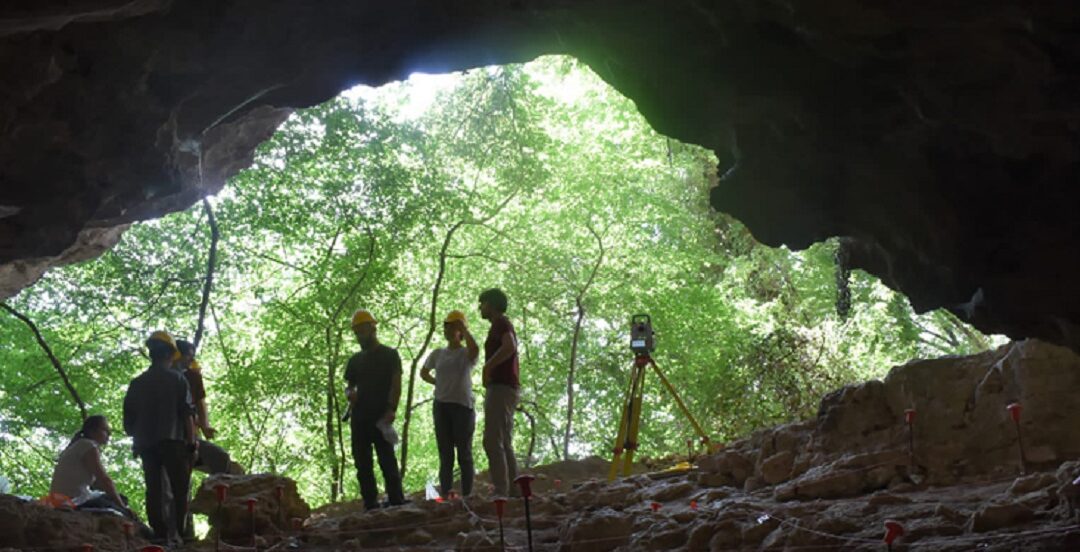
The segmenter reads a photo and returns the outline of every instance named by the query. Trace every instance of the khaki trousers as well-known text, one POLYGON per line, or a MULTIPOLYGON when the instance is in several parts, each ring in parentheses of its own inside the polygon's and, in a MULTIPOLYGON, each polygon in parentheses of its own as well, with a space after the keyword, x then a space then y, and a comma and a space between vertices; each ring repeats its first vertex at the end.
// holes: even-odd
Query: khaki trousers
POLYGON ((488 461, 495 496, 514 496, 518 494, 512 483, 517 476, 517 464, 512 442, 514 415, 519 398, 519 390, 505 385, 493 384, 486 388, 484 404, 484 423, 483 444, 488 461))

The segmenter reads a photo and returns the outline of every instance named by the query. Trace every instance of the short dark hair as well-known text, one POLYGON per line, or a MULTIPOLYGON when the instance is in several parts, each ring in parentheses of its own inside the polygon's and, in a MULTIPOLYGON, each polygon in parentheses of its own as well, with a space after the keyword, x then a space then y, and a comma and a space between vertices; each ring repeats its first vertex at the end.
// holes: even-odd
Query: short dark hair
POLYGON ((195 351, 195 347, 192 343, 185 340, 176 340, 177 349, 181 354, 186 355, 194 355, 195 351))
POLYGON ((146 344, 152 361, 157 361, 171 358, 174 351, 173 347, 169 343, 156 339, 147 339, 146 344))
POLYGON ((479 296, 479 301, 483 303, 487 303, 501 313, 506 313, 508 306, 508 298, 503 291, 497 288, 491 288, 482 292, 479 296))

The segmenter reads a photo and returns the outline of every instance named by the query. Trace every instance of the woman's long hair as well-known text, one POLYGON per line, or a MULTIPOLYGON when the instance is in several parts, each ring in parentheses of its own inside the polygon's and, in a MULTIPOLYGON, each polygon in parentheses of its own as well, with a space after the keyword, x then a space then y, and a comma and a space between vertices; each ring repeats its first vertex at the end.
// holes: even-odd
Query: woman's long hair
POLYGON ((82 427, 79 431, 75 433, 65 449, 69 447, 81 438, 88 438, 88 434, 89 432, 99 428, 106 422, 106 417, 103 415, 93 415, 86 418, 83 423, 82 427))

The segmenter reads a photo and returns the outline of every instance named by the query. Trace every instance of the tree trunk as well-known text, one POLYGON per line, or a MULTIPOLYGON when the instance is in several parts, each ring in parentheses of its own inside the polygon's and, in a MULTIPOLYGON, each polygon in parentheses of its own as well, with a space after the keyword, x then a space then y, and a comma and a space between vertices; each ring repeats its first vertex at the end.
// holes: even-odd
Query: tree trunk
POLYGON ((5 303, 0 303, 0 307, 7 311, 28 326, 33 333, 37 342, 49 359, 51 363, 60 376, 66 388, 79 410, 83 421, 88 417, 85 404, 74 387, 66 372, 59 361, 32 320, 27 317, 5 303))
POLYGON ((527 410, 524 406, 518 404, 517 411, 518 411, 525 415, 529 422, 530 428, 530 439, 529 444, 525 458, 525 468, 527 469, 531 468, 534 452, 536 440, 536 423, 534 415, 527 410))
POLYGON ((582 323, 585 316, 585 311, 581 302, 580 294, 576 300, 578 311, 573 334, 567 380, 567 405, 565 430, 563 444, 563 460, 569 460, 569 446, 572 429, 574 405, 574 383, 577 352, 582 323))
POLYGON ((331 502, 336 502, 340 491, 339 483, 342 479, 339 469, 339 464, 337 456, 337 449, 335 439, 335 434, 336 410, 334 406, 334 401, 335 389, 334 385, 335 373, 335 368, 332 364, 328 366, 327 377, 327 408, 326 433, 328 449, 331 459, 331 502))
POLYGON ((193 339, 193 345, 197 351, 204 331, 204 322, 213 282, 217 252, 217 248, 220 234, 213 211, 209 202, 204 196, 202 200, 204 210, 207 215, 208 223, 211 230, 211 240, 209 249, 206 273, 199 310, 197 326, 193 339))
POLYGON ((445 275, 447 252, 454 234, 466 221, 462 220, 453 225, 447 233, 439 253, 439 262, 437 275, 432 292, 431 307, 429 312, 428 329, 422 345, 411 361, 406 401, 405 419, 403 423, 401 439, 401 454, 400 473, 403 480, 407 470, 408 444, 409 431, 412 418, 416 375, 418 364, 431 342, 435 329, 438 299, 441 289, 441 285, 445 275))
POLYGON ((563 445, 563 460, 569 460, 569 445, 572 431, 574 400, 574 387, 575 372, 580 334, 585 314, 583 300, 593 283, 604 258, 605 250, 602 237, 588 224, 587 228, 597 242, 598 248, 598 255, 588 279, 575 298, 575 303, 577 307, 577 316, 572 341, 567 380, 567 404, 566 421, 563 445))
POLYGON ((410 368, 409 381, 406 400, 406 409, 401 438, 401 451, 400 474, 403 479, 407 471, 408 439, 412 416, 412 408, 415 389, 416 373, 419 361, 426 351, 434 335, 438 299, 445 273, 448 248, 456 231, 466 225, 479 225, 484 224, 497 216, 516 195, 516 191, 508 196, 488 214, 483 219, 461 220, 454 224, 447 233, 439 254, 439 268, 432 292, 431 308, 429 312, 428 331, 422 346, 413 357, 410 368))
POLYGON ((340 327, 339 320, 346 306, 350 302, 369 273, 369 268, 375 259, 376 241, 374 236, 368 229, 369 245, 368 256, 364 270, 333 309, 327 313, 327 320, 324 330, 327 358, 327 409, 326 432, 328 450, 331 461, 331 502, 336 501, 339 494, 343 491, 346 456, 343 441, 343 428, 344 422, 334 382, 339 359, 342 340, 339 332, 333 330, 340 327))

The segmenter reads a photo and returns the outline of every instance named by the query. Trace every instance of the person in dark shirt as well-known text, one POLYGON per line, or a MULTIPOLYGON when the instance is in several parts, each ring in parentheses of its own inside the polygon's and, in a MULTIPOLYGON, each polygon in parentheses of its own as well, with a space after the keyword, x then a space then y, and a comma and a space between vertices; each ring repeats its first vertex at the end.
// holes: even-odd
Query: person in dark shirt
POLYGON ((146 488, 146 505, 147 517, 158 543, 180 543, 180 536, 185 533, 191 470, 197 447, 193 417, 194 411, 188 384, 182 375, 171 367, 180 356, 172 337, 168 333, 159 331, 152 334, 146 342, 152 365, 130 383, 123 404, 123 424, 125 433, 133 437, 134 452, 141 458, 146 488), (169 485, 169 493, 165 492, 165 484, 169 485))
MULTIPOLYGON (((182 374, 189 384, 194 410, 194 422, 196 429, 204 438, 198 438, 198 455, 193 466, 193 470, 197 470, 210 474, 222 474, 227 473, 242 474, 244 470, 232 460, 228 452, 210 441, 216 435, 216 431, 209 423, 205 389, 201 367, 195 359, 195 347, 193 343, 178 338, 175 342, 181 357, 173 363, 173 367, 182 374)), ((185 542, 193 542, 197 540, 194 528, 193 514, 189 510, 186 522, 186 529, 182 536, 185 542)))
POLYGON ((482 381, 485 388, 483 444, 488 461, 495 496, 517 495, 511 484, 517 476, 516 459, 512 441, 514 414, 519 398, 519 366, 516 334, 512 324, 505 314, 508 306, 508 298, 501 290, 494 288, 483 291, 479 297, 479 308, 481 316, 492 324, 484 344, 485 360, 482 371, 482 381))
POLYGON ((394 444, 397 438, 392 426, 400 397, 402 372, 400 356, 396 350, 380 343, 376 334, 376 320, 367 310, 357 310, 352 319, 352 329, 362 349, 351 357, 345 370, 346 392, 350 405, 351 447, 361 494, 366 509, 378 508, 378 492, 373 470, 372 447, 374 447, 383 476, 390 506, 404 504, 402 482, 394 452, 394 444))
POLYGON ((216 435, 216 431, 209 423, 206 401, 207 396, 203 379, 201 367, 195 357, 195 345, 185 340, 176 340, 176 344, 181 356, 179 360, 174 363, 174 367, 182 373, 188 382, 195 411, 195 426, 204 438, 199 440, 199 455, 194 468, 210 474, 219 474, 223 473, 240 474, 244 472, 243 468, 231 460, 229 453, 219 446, 210 442, 216 435))

